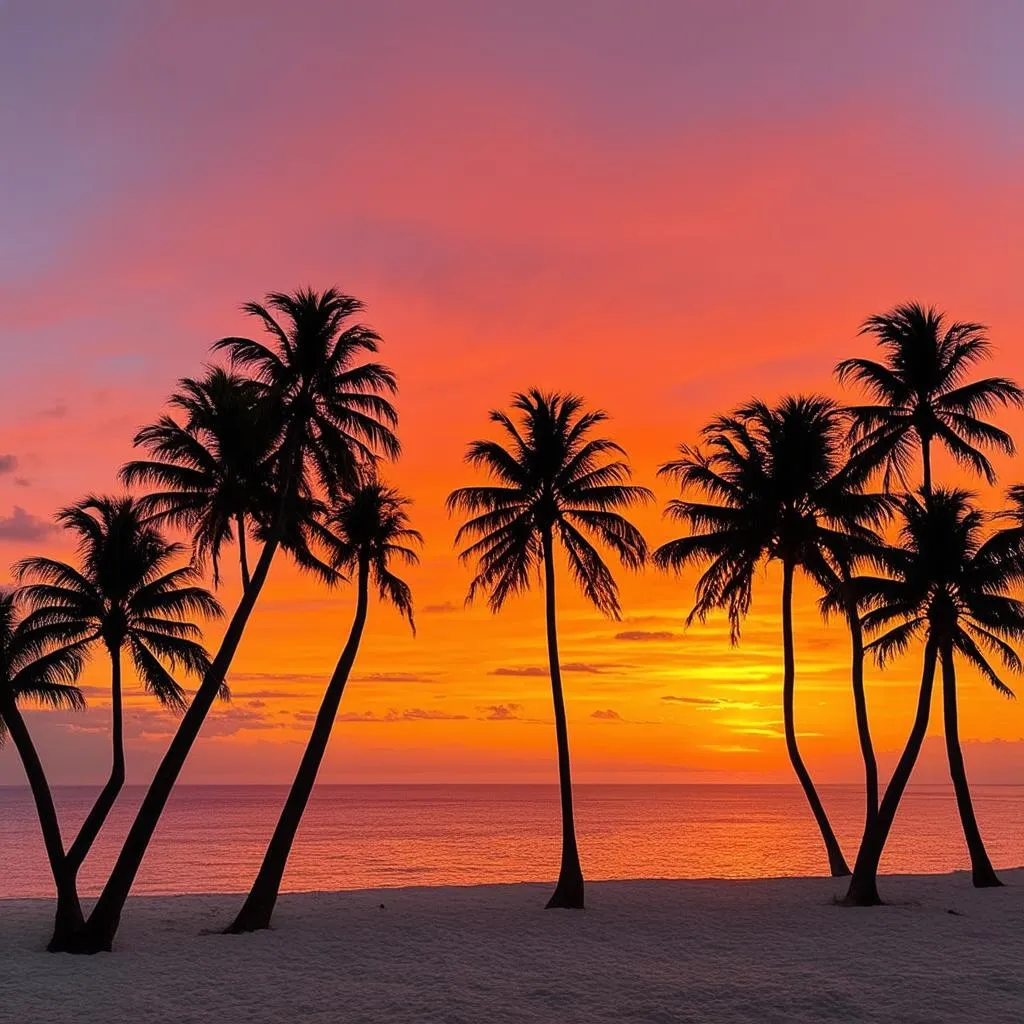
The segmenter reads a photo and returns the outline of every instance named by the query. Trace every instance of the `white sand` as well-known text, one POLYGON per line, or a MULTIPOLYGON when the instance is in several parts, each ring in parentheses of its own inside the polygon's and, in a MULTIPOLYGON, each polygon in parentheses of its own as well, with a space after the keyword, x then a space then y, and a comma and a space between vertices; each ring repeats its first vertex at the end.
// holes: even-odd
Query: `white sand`
POLYGON ((199 933, 228 923, 239 896, 143 897, 130 901, 115 953, 87 959, 44 954, 49 906, 42 901, 0 901, 0 1019, 20 1024, 193 1022, 200 1024, 255 1022, 717 1022, 921 1022, 952 1021, 1015 1022, 1024 1021, 1024 870, 1003 873, 1009 888, 976 892, 965 875, 882 879, 884 895, 900 904, 871 910, 843 910, 830 901, 844 886, 826 879, 735 881, 651 881, 591 883, 586 913, 543 911, 547 885, 387 890, 283 896, 272 931, 242 938, 199 933))

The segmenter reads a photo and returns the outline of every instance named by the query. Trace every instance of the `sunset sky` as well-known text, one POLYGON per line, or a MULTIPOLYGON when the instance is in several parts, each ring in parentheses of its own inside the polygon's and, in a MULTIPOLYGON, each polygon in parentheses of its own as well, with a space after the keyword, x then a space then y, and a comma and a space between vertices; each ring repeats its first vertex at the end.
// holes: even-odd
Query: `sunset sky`
MULTIPOLYGON (((401 381, 403 459, 388 475, 415 500, 414 520, 427 539, 422 565, 408 575, 417 599, 416 639, 392 610, 375 605, 322 778, 333 782, 554 780, 555 763, 540 591, 511 603, 500 617, 463 604, 470 572, 457 563, 444 495, 476 477, 461 461, 467 440, 488 434, 487 411, 529 385, 577 391, 612 415, 609 431, 629 450, 637 481, 655 487, 660 507, 674 492, 654 471, 713 414, 752 396, 835 388, 830 370, 838 359, 870 350, 856 330, 865 316, 912 297, 988 324, 998 351, 993 371, 1024 378, 1024 76, 1019 59, 1024 7, 1010 0, 859 2, 622 2, 497 4, 422 2, 0 0, 0 332, 4 356, 0 413, 0 566, 34 552, 73 554, 50 520, 55 509, 89 491, 112 491, 135 429, 155 417, 178 376, 197 373, 215 337, 255 331, 237 307, 269 291, 335 285, 363 299, 401 381)), ((779 578, 764 576, 740 646, 731 649, 723 619, 684 629, 693 580, 622 574, 624 621, 606 621, 563 587, 559 602, 572 742, 578 781, 790 780, 781 732, 779 578)), ((351 619, 351 590, 328 593, 279 560, 233 666, 233 704, 215 709, 185 770, 186 781, 288 781, 351 619)), ((809 584, 799 589, 797 719, 809 765, 823 781, 858 779, 845 631, 821 625, 809 584)), ((97 659, 85 676, 90 712, 35 714, 29 719, 55 782, 96 781, 107 773, 107 665, 97 659)), ((976 781, 1024 781, 1024 710, 965 673, 961 709, 969 770, 976 781)), ((904 741, 921 663, 917 653, 868 679, 877 744, 890 753, 904 741)), ((128 711, 130 781, 145 781, 176 723, 135 687, 128 711)), ((655 508, 638 517, 652 544, 674 536, 655 508)), ((0 784, 23 781, 13 749, 0 752, 0 784)), ((921 776, 943 777, 941 747, 931 741, 921 776)), ((1024 478, 1024 464, 1001 463, 1004 483, 1024 478)), ((1024 439, 1024 416, 999 420, 1024 439)))

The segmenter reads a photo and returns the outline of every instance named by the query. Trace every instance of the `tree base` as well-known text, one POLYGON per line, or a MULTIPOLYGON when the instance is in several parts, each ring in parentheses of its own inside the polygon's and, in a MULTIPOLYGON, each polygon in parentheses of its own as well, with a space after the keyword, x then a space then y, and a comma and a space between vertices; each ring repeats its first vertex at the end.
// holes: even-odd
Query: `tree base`
POLYGON ((875 877, 860 879, 853 877, 845 897, 838 904, 845 907, 872 907, 884 905, 877 888, 877 881, 875 877))
POLYGON ((245 920, 239 917, 220 933, 226 935, 239 935, 250 934, 264 930, 269 930, 270 926, 269 919, 265 924, 261 921, 249 920, 245 920))
POLYGON ((559 878, 555 891, 546 905, 546 909, 564 909, 581 910, 585 909, 584 902, 584 881, 581 874, 578 878, 566 879, 559 878))
POLYGON ((1001 881, 991 868, 987 871, 981 872, 975 872, 972 876, 972 883, 975 888, 994 888, 1005 887, 1005 883, 1001 881))

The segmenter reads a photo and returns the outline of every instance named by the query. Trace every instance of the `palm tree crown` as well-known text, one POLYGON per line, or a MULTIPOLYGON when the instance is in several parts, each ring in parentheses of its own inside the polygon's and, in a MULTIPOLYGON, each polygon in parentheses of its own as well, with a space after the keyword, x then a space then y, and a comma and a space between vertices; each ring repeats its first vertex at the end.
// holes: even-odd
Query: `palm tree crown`
POLYGON ((356 363, 359 354, 379 350, 379 335, 364 324, 349 322, 364 308, 360 300, 330 288, 321 293, 306 288, 293 294, 277 293, 268 294, 265 304, 249 301, 242 309, 260 321, 271 338, 268 343, 240 337, 226 337, 214 343, 214 350, 226 350, 234 367, 247 371, 263 389, 279 424, 278 451, 285 456, 279 468, 282 484, 299 493, 323 492, 332 502, 359 483, 361 473, 374 466, 381 455, 395 459, 401 450, 394 430, 398 416, 387 396, 395 393, 397 385, 393 371, 378 362, 356 363))
POLYGON ((982 324, 947 320, 941 312, 910 302, 883 314, 868 317, 860 332, 873 335, 885 354, 882 362, 859 357, 841 361, 835 369, 840 382, 854 381, 864 387, 875 404, 852 407, 854 455, 873 468, 885 466, 887 487, 893 476, 905 484, 915 448, 923 448, 926 490, 931 488, 930 444, 939 440, 958 462, 983 476, 992 484, 996 475, 984 450, 1014 453, 1012 436, 979 417, 999 407, 1024 404, 1024 392, 1011 380, 999 376, 968 382, 970 370, 992 352, 982 324))
POLYGON ((738 639, 742 620, 750 608, 755 571, 764 560, 778 560, 801 567, 827 591, 834 591, 836 580, 856 557, 869 554, 879 543, 874 531, 890 514, 885 496, 860 493, 863 475, 848 467, 843 453, 844 417, 836 402, 820 396, 787 397, 774 407, 755 400, 711 422, 702 432, 706 448, 681 446, 681 457, 662 466, 660 473, 677 479, 683 488, 702 491, 707 500, 676 499, 669 503, 666 514, 690 527, 690 535, 663 544, 652 555, 656 565, 679 572, 691 564, 710 563, 699 579, 691 619, 704 620, 713 609, 727 609, 734 643, 738 639))
POLYGON ((330 537, 329 543, 334 567, 341 572, 357 572, 363 566, 377 587, 381 599, 393 604, 414 628, 412 594, 409 586, 392 571, 394 561, 414 566, 420 560, 412 545, 422 544, 422 535, 410 526, 407 509, 411 503, 396 490, 376 480, 370 480, 341 498, 325 518, 324 526, 330 537))
POLYGON ((169 414, 137 432, 133 443, 148 450, 153 459, 131 461, 121 469, 121 478, 127 486, 146 485, 158 488, 139 499, 140 507, 158 521, 187 529, 191 533, 198 565, 203 566, 209 557, 215 586, 220 582, 219 557, 223 544, 238 538, 243 581, 247 585, 249 572, 245 548, 246 532, 258 518, 267 518, 271 500, 269 481, 270 462, 276 439, 276 428, 262 399, 262 389, 256 382, 214 366, 200 379, 183 378, 168 403, 182 415, 182 423, 169 414))
POLYGON ((457 532, 456 543, 471 541, 459 556, 465 561, 476 560, 479 569, 470 586, 469 599, 481 588, 487 591, 489 606, 497 612, 509 596, 528 590, 532 574, 543 564, 545 535, 560 540, 576 584, 601 612, 617 618, 620 613, 617 583, 593 542, 608 545, 628 568, 640 568, 646 560, 647 546, 639 530, 615 510, 648 502, 654 497, 647 488, 626 483, 631 474, 622 448, 610 439, 590 436, 596 426, 608 419, 603 410, 583 411, 583 400, 571 394, 545 393, 535 389, 513 397, 512 408, 520 414, 518 423, 502 411, 492 411, 489 416, 505 433, 505 443, 483 439, 470 444, 466 457, 470 464, 485 468, 495 481, 494 485, 458 488, 447 498, 449 512, 462 511, 472 516, 457 532))
POLYGON ((928 500, 909 495, 899 501, 902 524, 898 545, 887 552, 889 577, 861 576, 857 583, 863 601, 869 608, 863 619, 867 630, 882 633, 869 646, 881 663, 905 651, 915 640, 928 639, 947 644, 971 664, 1000 692, 1010 697, 1013 693, 992 663, 993 658, 1014 673, 1024 670, 1024 665, 1012 645, 1024 641, 1024 603, 1011 595, 1024 579, 1019 559, 1004 558, 999 533, 986 537, 984 530, 989 517, 975 505, 967 491, 938 489, 928 500))
POLYGON ((16 564, 18 578, 27 582, 21 592, 32 609, 24 625, 76 650, 102 642, 112 653, 126 647, 141 681, 163 704, 181 709, 185 706, 184 690, 163 664, 201 677, 209 665, 209 658, 200 641, 201 629, 190 616, 219 617, 223 611, 211 594, 196 583, 201 573, 194 565, 167 568, 184 549, 182 545, 167 541, 154 525, 146 522, 143 510, 133 498, 89 497, 57 514, 58 522, 78 534, 80 568, 46 557, 31 557, 16 564))

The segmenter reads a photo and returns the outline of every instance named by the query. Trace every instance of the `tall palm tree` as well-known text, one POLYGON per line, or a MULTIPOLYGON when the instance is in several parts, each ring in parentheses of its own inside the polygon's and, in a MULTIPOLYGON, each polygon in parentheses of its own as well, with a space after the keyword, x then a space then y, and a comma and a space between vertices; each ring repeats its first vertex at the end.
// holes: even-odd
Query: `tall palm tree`
POLYGON ((818 396, 786 397, 773 408, 756 400, 712 421, 702 432, 706 448, 681 447, 681 457, 662 466, 660 473, 678 480, 684 491, 695 488, 706 500, 678 499, 669 503, 666 514, 689 527, 688 535, 662 545, 653 554, 655 565, 679 572, 692 565, 706 566, 696 585, 696 601, 688 621, 703 620, 715 609, 727 610, 734 644, 739 640, 742 620, 750 609, 755 572, 765 562, 778 561, 782 565, 783 684, 783 715, 787 752, 822 835, 833 876, 850 874, 846 862, 799 749, 795 721, 795 661, 793 615, 794 578, 800 568, 829 593, 838 590, 854 637, 853 678, 859 732, 868 786, 867 818, 872 818, 877 797, 877 770, 868 727, 858 615, 848 584, 855 558, 871 555, 879 543, 875 530, 889 515, 886 496, 861 493, 863 475, 847 464, 843 448, 844 414, 832 400, 818 396))
POLYGON ((887 485, 896 477, 905 487, 915 449, 921 448, 924 493, 932 491, 932 444, 942 444, 958 462, 994 483, 994 470, 983 448, 1013 455, 1014 445, 1010 435, 979 417, 999 407, 1024 405, 1024 392, 1011 380, 997 376, 969 382, 969 372, 992 352, 983 324, 955 321, 948 324, 943 313, 911 302, 865 320, 860 333, 873 335, 883 351, 883 361, 855 358, 840 361, 835 370, 840 381, 860 384, 875 403, 852 407, 854 455, 872 466, 885 466, 887 485))
POLYGON ((73 874, 68 870, 57 812, 43 767, 19 706, 25 700, 51 708, 82 710, 85 706, 84 696, 75 684, 84 665, 85 655, 82 643, 63 644, 54 650, 45 631, 27 627, 21 614, 18 594, 11 590, 0 591, 0 744, 8 732, 21 759, 35 804, 49 864, 57 892, 56 930, 63 937, 81 927, 83 917, 73 874))
POLYGON ((67 868, 75 879, 125 782, 122 688, 122 657, 126 652, 146 689, 164 706, 182 712, 186 706, 184 690, 170 673, 178 670, 201 677, 209 668, 209 656, 200 641, 202 628, 190 618, 196 614, 213 619, 223 614, 219 603, 197 583, 199 572, 193 565, 169 568, 185 547, 168 541, 154 525, 145 522, 140 504, 131 498, 90 496, 56 514, 57 521, 77 535, 80 567, 46 557, 31 557, 18 562, 14 571, 24 585, 21 595, 31 609, 24 626, 47 637, 54 646, 70 644, 78 652, 103 648, 111 663, 111 730, 112 758, 110 775, 66 854, 67 868))
POLYGON ((361 355, 377 351, 381 339, 372 329, 352 320, 364 309, 361 302, 332 288, 320 293, 307 289, 292 294, 272 293, 264 304, 249 302, 242 309, 258 321, 268 335, 266 342, 238 337, 221 338, 213 347, 228 354, 234 367, 259 383, 276 427, 276 441, 269 474, 275 505, 263 524, 261 552, 217 653, 164 756, 137 813, 110 876, 84 928, 69 947, 78 953, 110 950, 122 910, 168 798, 228 670, 278 548, 301 532, 289 515, 312 504, 316 488, 335 501, 383 457, 397 457, 400 447, 394 429, 398 417, 388 397, 398 389, 393 371, 376 361, 359 362, 361 355))
POLYGON ((273 507, 273 496, 269 478, 278 428, 260 383, 219 367, 210 367, 200 379, 183 378, 168 404, 182 415, 182 422, 168 414, 137 432, 133 443, 147 450, 152 459, 131 461, 120 470, 125 485, 156 488, 140 498, 140 504, 156 520, 190 531, 198 564, 202 567, 209 558, 215 586, 220 582, 220 553, 224 544, 237 540, 242 588, 251 582, 246 539, 254 527, 254 519, 273 507))
POLYGON ((875 829, 864 835, 846 901, 854 905, 878 905, 877 872, 884 846, 927 731, 936 665, 941 663, 945 735, 951 775, 971 858, 974 886, 982 887, 999 885, 982 840, 973 809, 963 759, 959 749, 955 660, 957 655, 978 670, 1002 695, 1013 695, 992 663, 993 658, 1015 673, 1024 667, 1013 645, 1024 641, 1024 603, 1011 595, 1024 579, 1020 558, 1007 558, 1000 534, 984 536, 986 518, 965 491, 937 489, 922 498, 908 496, 901 501, 902 526, 898 545, 886 553, 891 573, 883 577, 860 576, 857 583, 861 599, 868 607, 863 621, 868 631, 882 633, 870 646, 881 663, 908 650, 913 641, 924 641, 924 669, 915 720, 906 746, 882 800, 875 829))
POLYGON ((620 614, 617 583, 594 543, 610 547, 626 567, 639 569, 646 560, 647 546, 640 532, 617 511, 653 500, 650 490, 626 483, 631 474, 622 448, 610 439, 592 436, 594 429, 608 418, 603 411, 585 411, 582 399, 572 394, 546 393, 534 389, 512 397, 514 416, 493 410, 489 418, 502 429, 503 441, 481 440, 470 443, 465 461, 488 472, 494 484, 456 489, 447 499, 448 510, 471 516, 457 532, 456 543, 468 542, 460 558, 477 566, 467 600, 486 590, 491 611, 498 612, 510 596, 528 591, 535 571, 543 573, 546 604, 547 641, 556 728, 562 821, 562 854, 558 883, 547 907, 583 908, 584 882, 575 833, 568 736, 557 641, 554 550, 557 541, 566 558, 573 581, 600 612, 617 619, 620 614))
POLYGON ((407 512, 408 500, 378 481, 369 481, 338 502, 326 519, 336 570, 356 577, 356 608, 350 633, 327 687, 296 776, 250 892, 228 932, 239 933, 265 929, 269 927, 292 845, 319 771, 349 676, 356 658, 366 620, 371 586, 375 586, 381 599, 395 606, 413 626, 412 595, 408 585, 392 572, 393 563, 415 564, 419 558, 411 546, 423 542, 419 533, 410 528, 407 512))

